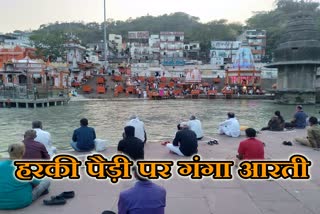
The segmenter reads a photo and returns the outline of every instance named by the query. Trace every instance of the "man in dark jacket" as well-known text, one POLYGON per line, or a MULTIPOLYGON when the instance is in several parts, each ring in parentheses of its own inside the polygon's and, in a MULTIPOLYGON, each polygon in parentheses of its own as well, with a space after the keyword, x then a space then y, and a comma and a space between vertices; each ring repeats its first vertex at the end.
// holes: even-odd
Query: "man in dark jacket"
POLYGON ((120 141, 119 142, 118 147, 118 151, 123 153, 128 156, 133 160, 145 159, 144 158, 144 143, 139 138, 135 137, 134 136, 135 132, 135 128, 132 126, 126 126, 124 129, 125 133, 124 134, 124 139, 120 141))
POLYGON ((84 118, 80 120, 80 125, 81 127, 75 130, 73 134, 71 145, 74 150, 80 152, 84 152, 93 150, 95 146, 94 141, 96 138, 96 134, 94 129, 90 127, 88 127, 88 120, 85 118, 84 118))
POLYGON ((184 122, 180 124, 181 130, 177 132, 172 144, 169 143, 166 145, 169 150, 174 153, 181 156, 190 156, 197 153, 197 149, 198 145, 196 133, 191 130, 189 130, 188 123, 184 122))

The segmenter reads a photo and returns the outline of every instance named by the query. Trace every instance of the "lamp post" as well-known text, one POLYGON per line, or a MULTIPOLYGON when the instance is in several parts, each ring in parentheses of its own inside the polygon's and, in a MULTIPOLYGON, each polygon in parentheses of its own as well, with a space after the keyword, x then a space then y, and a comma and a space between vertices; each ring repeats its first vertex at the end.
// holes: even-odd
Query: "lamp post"
POLYGON ((26 79, 27 77, 26 82, 27 80, 26 85, 26 93, 28 100, 29 98, 29 82, 28 69, 25 69, 24 71, 26 74, 26 79))
POLYGON ((47 67, 45 70, 45 78, 46 82, 45 80, 46 84, 46 89, 47 99, 49 99, 48 83, 48 73, 49 69, 47 67))
POLYGON ((106 70, 108 65, 107 60, 107 54, 108 50, 107 41, 106 24, 106 0, 104 0, 104 60, 105 68, 106 70))
POLYGON ((70 73, 68 73, 66 79, 67 95, 68 98, 69 95, 69 83, 70 73))

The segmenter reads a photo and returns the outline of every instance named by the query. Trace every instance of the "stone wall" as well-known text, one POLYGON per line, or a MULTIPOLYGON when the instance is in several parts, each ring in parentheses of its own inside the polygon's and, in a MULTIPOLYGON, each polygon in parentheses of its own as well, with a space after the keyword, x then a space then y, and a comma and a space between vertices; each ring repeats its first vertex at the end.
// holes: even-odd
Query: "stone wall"
POLYGON ((307 91, 301 92, 303 91, 289 90, 291 91, 285 90, 277 90, 275 94, 275 97, 276 103, 283 104, 316 104, 316 92, 314 91, 307 91))
POLYGON ((279 90, 293 89, 301 91, 310 90, 314 90, 316 82, 316 65, 287 65, 280 68, 279 67, 277 86, 279 90))

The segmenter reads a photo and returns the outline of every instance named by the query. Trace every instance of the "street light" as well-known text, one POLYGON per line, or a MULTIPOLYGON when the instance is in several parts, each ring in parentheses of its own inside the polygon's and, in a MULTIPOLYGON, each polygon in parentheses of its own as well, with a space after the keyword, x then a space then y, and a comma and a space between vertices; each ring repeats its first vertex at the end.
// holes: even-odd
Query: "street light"
POLYGON ((48 73, 49 69, 47 67, 45 70, 46 79, 45 77, 46 83, 46 87, 47 99, 49 99, 49 95, 48 86, 48 73))
POLYGON ((106 0, 104 0, 104 55, 105 67, 106 70, 107 66, 107 50, 108 52, 107 40, 106 25, 106 0))
POLYGON ((69 83, 70 73, 68 73, 66 79, 67 95, 68 98, 69 96, 69 83))
POLYGON ((26 85, 27 83, 26 88, 27 98, 29 98, 29 87, 30 89, 29 84, 29 80, 28 69, 25 69, 24 71, 26 74, 27 81, 26 85))

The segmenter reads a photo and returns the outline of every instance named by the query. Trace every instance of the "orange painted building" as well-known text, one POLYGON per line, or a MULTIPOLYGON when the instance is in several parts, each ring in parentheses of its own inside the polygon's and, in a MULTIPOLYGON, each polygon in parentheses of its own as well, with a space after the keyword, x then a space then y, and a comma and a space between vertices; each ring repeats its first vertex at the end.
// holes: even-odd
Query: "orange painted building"
POLYGON ((17 46, 11 49, 5 48, 0 49, 0 68, 2 68, 4 64, 5 63, 9 61, 15 60, 19 60, 23 59, 28 56, 29 57, 32 59, 34 57, 36 49, 32 48, 23 48, 19 46, 17 46))

